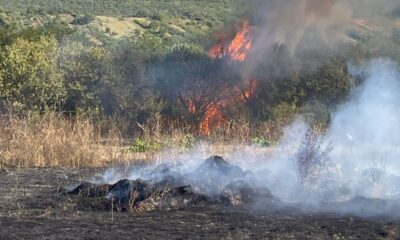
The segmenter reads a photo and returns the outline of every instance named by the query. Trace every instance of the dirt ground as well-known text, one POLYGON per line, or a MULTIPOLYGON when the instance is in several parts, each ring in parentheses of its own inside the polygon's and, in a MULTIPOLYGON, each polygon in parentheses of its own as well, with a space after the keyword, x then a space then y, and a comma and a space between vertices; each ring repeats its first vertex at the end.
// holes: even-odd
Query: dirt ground
POLYGON ((301 214, 294 210, 256 211, 242 207, 231 208, 218 206, 197 207, 182 210, 166 211, 159 211, 143 213, 122 213, 78 208, 73 199, 63 195, 57 194, 57 190, 62 187, 75 185, 99 173, 102 170, 88 169, 32 169, 28 170, 0 170, 0 239, 151 239, 336 239, 400 239, 400 220, 380 219, 364 219, 348 216, 339 216, 332 214, 301 214))

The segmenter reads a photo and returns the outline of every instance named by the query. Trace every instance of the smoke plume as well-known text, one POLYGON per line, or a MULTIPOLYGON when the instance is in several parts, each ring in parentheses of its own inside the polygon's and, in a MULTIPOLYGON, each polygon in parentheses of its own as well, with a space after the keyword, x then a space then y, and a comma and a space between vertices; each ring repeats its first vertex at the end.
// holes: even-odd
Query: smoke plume
POLYGON ((283 47, 288 53, 292 60, 298 68, 305 66, 309 71, 311 66, 317 68, 330 56, 341 55, 345 46, 356 44, 358 40, 353 37, 358 36, 370 35, 376 31, 380 31, 370 20, 376 21, 381 23, 386 22, 393 18, 392 11, 400 5, 399 1, 391 0, 373 1, 355 0, 253 0, 249 2, 250 8, 246 14, 245 18, 250 18, 251 22, 254 27, 254 42, 251 56, 249 59, 247 72, 252 72, 257 64, 274 64, 275 59, 273 52, 278 47, 283 47))
POLYGON ((321 170, 320 176, 312 182, 313 188, 305 188, 300 178, 298 162, 293 153, 293 149, 298 149, 309 126, 301 120, 297 120, 288 127, 278 149, 283 149, 283 151, 278 151, 266 161, 265 166, 269 173, 267 177, 268 186, 275 195, 286 201, 301 202, 318 206, 325 202, 347 202, 347 205, 337 206, 332 210, 368 215, 393 215, 397 206, 389 200, 400 198, 400 161, 399 163, 400 153, 398 147, 400 143, 400 135, 398 131, 398 124, 400 120, 400 77, 397 65, 392 61, 385 59, 373 60, 362 66, 350 66, 352 73, 365 79, 363 85, 354 90, 350 101, 339 108, 332 116, 331 125, 326 134, 321 137, 322 141, 334 148, 328 156, 333 165, 328 169, 321 170), (372 202, 365 199, 385 199, 385 202, 372 202), (328 177, 327 174, 333 176, 328 183, 323 180, 328 177))
MULTIPOLYGON (((327 156, 332 164, 316 173, 316 177, 306 187, 302 180, 297 153, 305 143, 304 137, 310 127, 300 118, 285 128, 284 135, 272 154, 266 154, 255 146, 250 146, 233 150, 230 154, 225 156, 228 161, 239 166, 245 171, 251 173, 244 179, 254 187, 266 187, 277 197, 287 203, 312 205, 312 211, 320 211, 331 210, 337 212, 354 213, 368 216, 381 214, 393 216, 393 209, 400 206, 387 202, 400 197, 400 152, 398 148, 400 144, 400 135, 398 131, 398 124, 400 120, 400 76, 397 65, 392 61, 378 58, 362 66, 350 66, 351 72, 364 79, 364 83, 353 91, 351 100, 332 114, 331 126, 324 135, 318 136, 323 144, 316 151, 321 151, 328 145, 333 147, 327 156), (375 200, 380 198, 384 203, 375 200)), ((180 154, 171 150, 159 156, 159 162, 147 167, 134 167, 123 172, 119 169, 110 169, 103 176, 102 182, 113 183, 122 178, 149 178, 158 164, 167 163, 172 173, 186 176, 190 178, 196 177, 197 181, 208 180, 198 176, 191 176, 192 171, 199 167, 207 157, 215 153, 206 143, 185 154, 180 154)), ((224 184, 228 184, 232 179, 224 179, 224 184)))
POLYGON ((336 0, 304 0, 292 1, 286 0, 282 1, 274 0, 268 0, 255 3, 256 9, 253 14, 256 23, 259 27, 255 45, 256 51, 265 53, 267 49, 276 44, 286 45, 288 49, 293 55, 300 48, 315 47, 323 43, 323 47, 330 46, 344 38, 345 32, 351 21, 351 10, 345 8, 343 2, 336 0))

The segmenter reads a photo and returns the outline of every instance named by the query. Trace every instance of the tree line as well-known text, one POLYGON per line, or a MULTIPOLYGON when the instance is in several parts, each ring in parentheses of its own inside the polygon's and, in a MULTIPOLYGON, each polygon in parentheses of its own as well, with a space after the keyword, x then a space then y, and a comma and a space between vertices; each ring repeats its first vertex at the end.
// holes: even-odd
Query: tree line
MULTIPOLYGON (((112 119, 121 124, 127 134, 139 133, 141 125, 148 123, 156 118, 161 119, 164 124, 178 122, 188 127, 189 131, 197 132, 201 121, 211 103, 220 101, 224 89, 228 89, 228 94, 234 94, 241 90, 245 91, 248 87, 243 77, 243 69, 248 69, 245 63, 231 63, 226 59, 210 59, 207 54, 207 45, 201 43, 207 41, 180 41, 166 40, 150 33, 146 33, 105 46, 92 45, 76 39, 74 33, 65 26, 48 24, 42 27, 21 29, 11 25, 3 26, 0 30, 0 102, 3 113, 11 110, 20 114, 32 111, 42 112, 50 110, 62 112, 68 117, 87 116, 97 120, 112 119), (191 111, 188 100, 193 100, 197 111, 191 111)), ((359 62, 372 57, 386 56, 400 61, 398 32, 394 31, 391 36, 376 34, 369 36, 363 36, 359 43, 342 49, 340 53, 323 56, 313 55, 304 59, 313 59, 313 62, 302 61, 300 65, 297 60, 291 57, 285 46, 275 46, 265 60, 261 59, 253 67, 248 77, 257 81, 257 86, 247 99, 226 105, 221 112, 225 118, 231 120, 244 119, 255 128, 265 122, 287 122, 295 115, 301 113, 311 122, 325 124, 329 122, 330 111, 345 100, 352 88, 360 83, 361 79, 354 79, 348 72, 348 62, 359 62), (314 62, 320 62, 315 66, 311 66, 314 62)))

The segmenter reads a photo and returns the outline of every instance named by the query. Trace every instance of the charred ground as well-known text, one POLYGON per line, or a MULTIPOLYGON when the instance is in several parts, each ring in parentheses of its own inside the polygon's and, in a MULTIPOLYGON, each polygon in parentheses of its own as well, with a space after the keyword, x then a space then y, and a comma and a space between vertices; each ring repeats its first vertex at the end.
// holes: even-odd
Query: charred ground
POLYGON ((3 196, 0 200, 0 239, 108 239, 112 238, 125 239, 250 239, 395 239, 399 237, 400 227, 400 222, 382 218, 369 219, 331 214, 305 214, 291 208, 283 208, 279 210, 254 210, 245 206, 239 207, 232 207, 217 205, 212 205, 189 207, 178 210, 160 210, 141 213, 106 211, 91 209, 84 209, 73 199, 57 193, 64 186, 76 185, 92 177, 102 170, 93 169, 34 169, 30 170, 9 170, 0 172, 0 188, 3 196))

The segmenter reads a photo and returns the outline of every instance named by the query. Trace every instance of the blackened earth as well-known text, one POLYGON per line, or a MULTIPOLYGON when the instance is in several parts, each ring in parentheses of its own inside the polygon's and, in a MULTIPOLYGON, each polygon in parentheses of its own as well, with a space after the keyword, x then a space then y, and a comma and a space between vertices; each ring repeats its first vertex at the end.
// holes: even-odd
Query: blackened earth
MULTIPOLYGON (((233 182, 222 191, 221 199, 217 201, 206 196, 194 194, 192 186, 169 186, 173 195, 180 196, 184 199, 194 195, 200 199, 180 207, 178 202, 171 205, 162 205, 151 211, 118 211, 114 205, 126 204, 117 200, 110 209, 102 209, 87 205, 96 197, 110 194, 114 185, 102 185, 102 187, 85 182, 93 176, 102 173, 102 170, 90 169, 32 169, 26 170, 8 169, 8 171, 0 171, 0 239, 400 239, 400 219, 382 216, 366 217, 358 217, 348 214, 304 212, 295 208, 286 206, 272 207, 276 202, 268 203, 255 208, 253 204, 236 204, 222 198, 232 196, 232 192, 239 191, 240 195, 253 199, 254 195, 261 194, 263 198, 271 197, 269 192, 248 188, 244 181, 233 182), (80 186, 76 193, 62 194, 65 186, 80 186), (250 191, 242 194, 245 189, 250 191)), ((133 188, 144 189, 153 183, 143 182, 124 182, 120 184, 136 184, 133 188)), ((134 196, 141 202, 145 202, 146 195, 134 196)), ((369 201, 364 198, 359 201, 369 201)))

